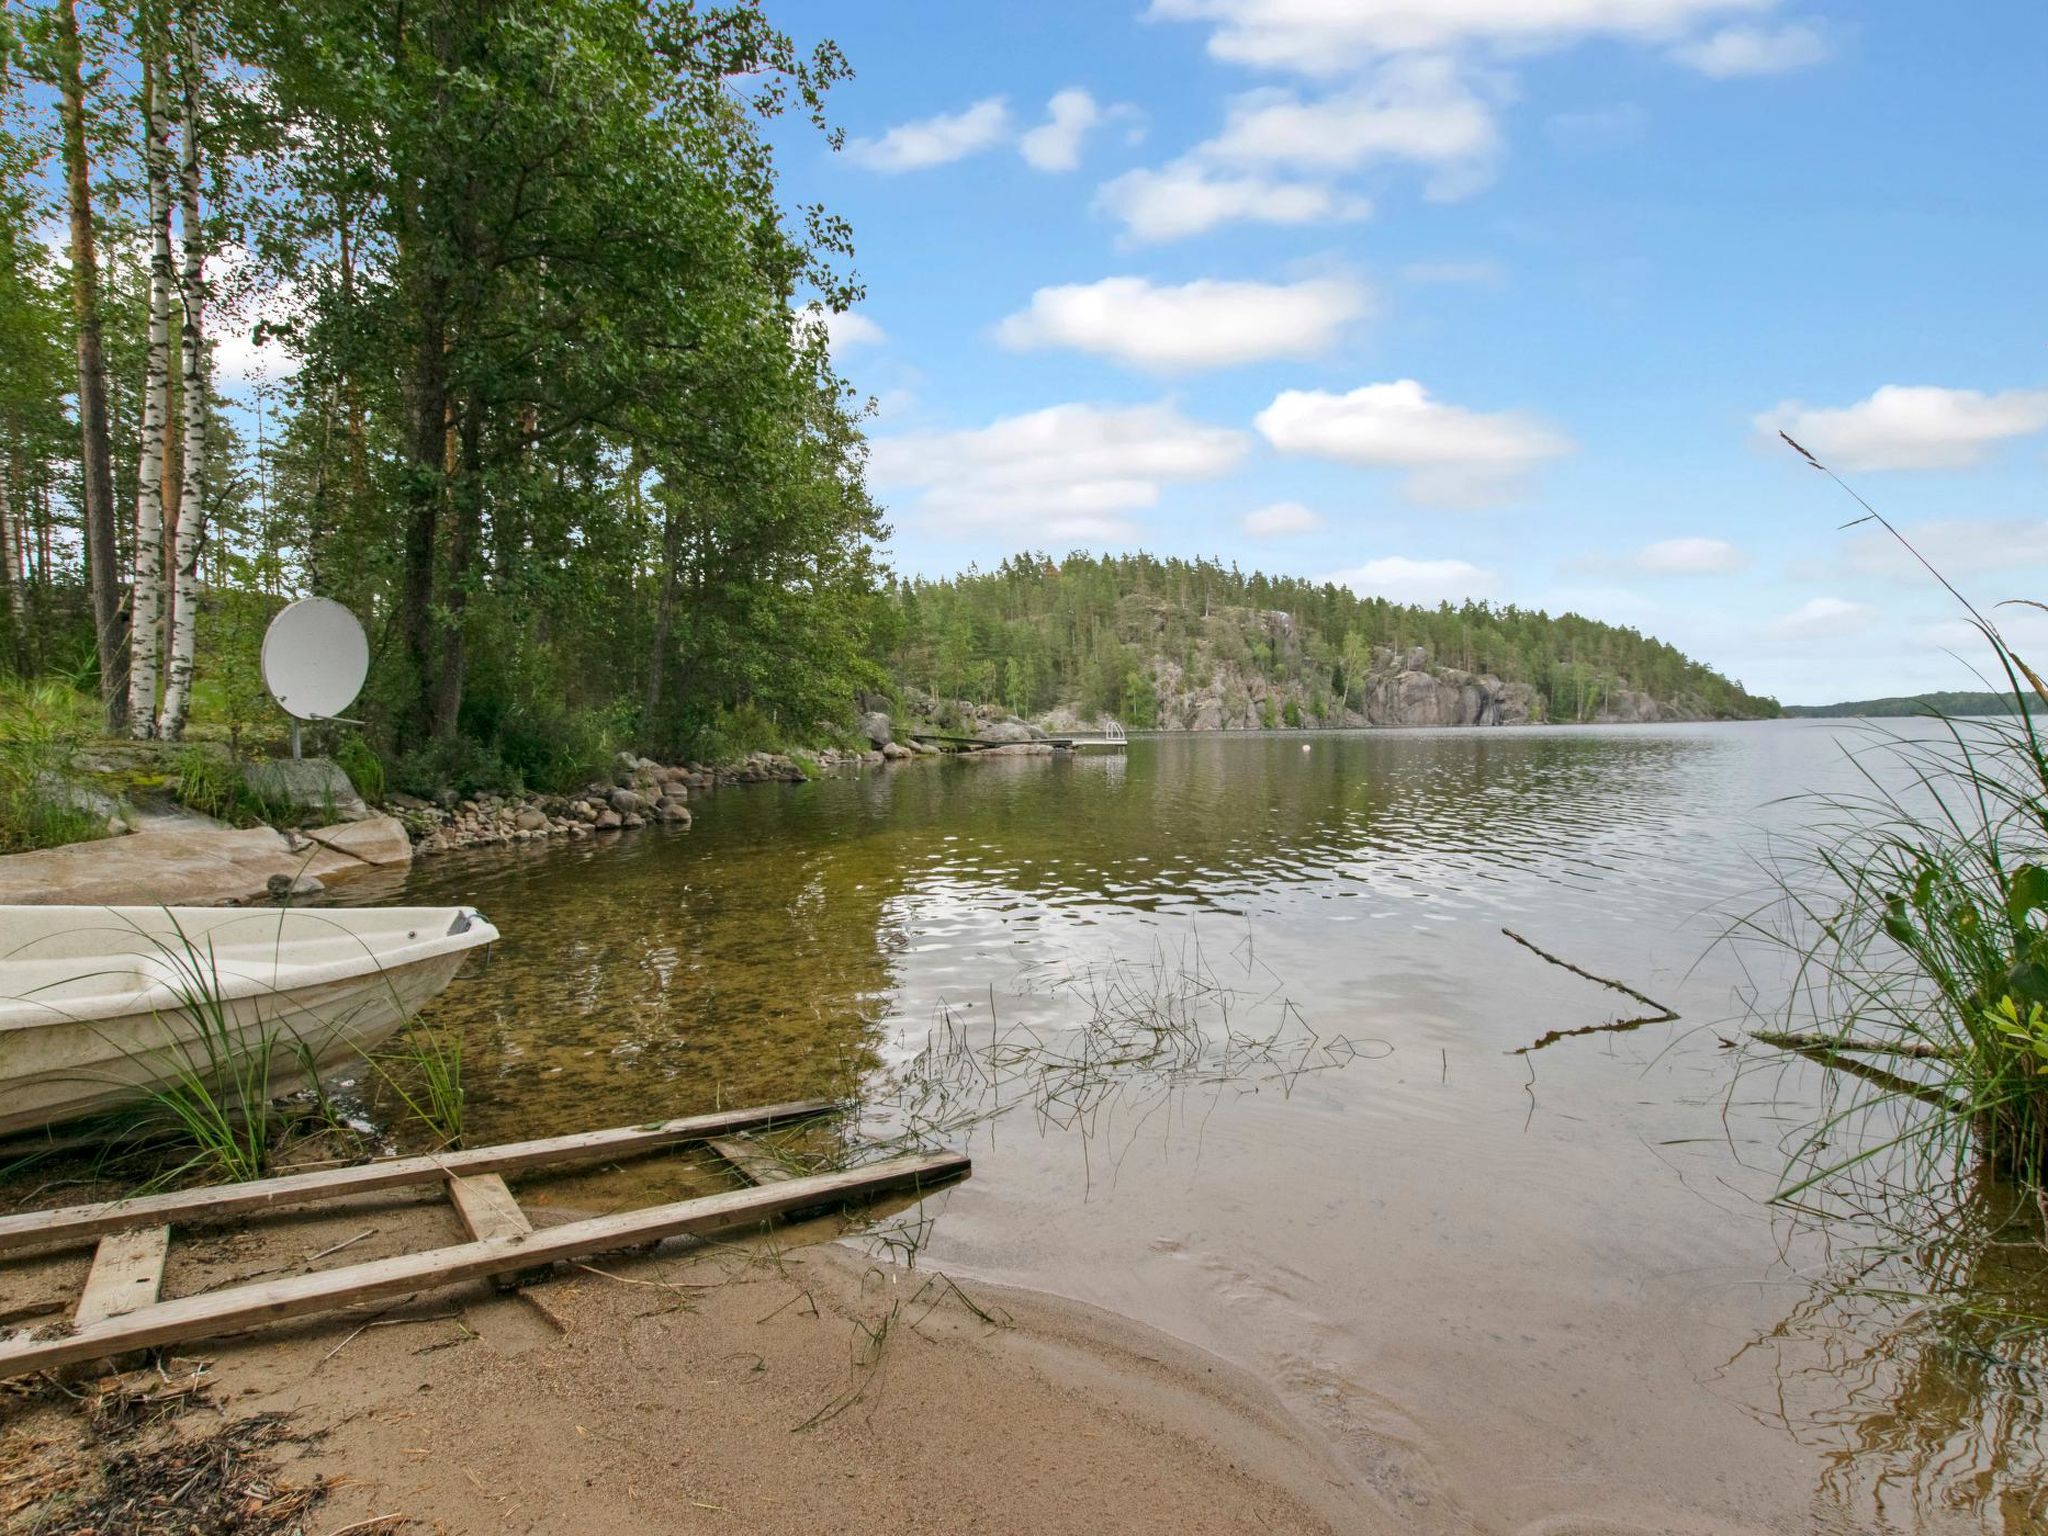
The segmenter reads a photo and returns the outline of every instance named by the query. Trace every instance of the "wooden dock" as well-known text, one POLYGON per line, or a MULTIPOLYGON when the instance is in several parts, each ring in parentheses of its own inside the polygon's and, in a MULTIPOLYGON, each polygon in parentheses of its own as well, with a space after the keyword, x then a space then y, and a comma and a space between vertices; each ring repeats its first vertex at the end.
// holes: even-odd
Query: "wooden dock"
POLYGON ((838 1104, 805 1101, 535 1140, 0 1218, 0 1254, 98 1241, 95 1257, 68 1328, 21 1329, 0 1342, 0 1379, 90 1361, 479 1279, 529 1275, 557 1262, 832 1209, 888 1192, 932 1190, 968 1176, 972 1163, 963 1153, 925 1153, 824 1174, 794 1176, 750 1133, 837 1112, 838 1104), (331 1200, 348 1194, 441 1182, 471 1241, 166 1301, 159 1293, 174 1226, 222 1217, 331 1200), (685 1144, 706 1144, 746 1182, 746 1188, 536 1230, 504 1181, 506 1171, 599 1160, 685 1144))

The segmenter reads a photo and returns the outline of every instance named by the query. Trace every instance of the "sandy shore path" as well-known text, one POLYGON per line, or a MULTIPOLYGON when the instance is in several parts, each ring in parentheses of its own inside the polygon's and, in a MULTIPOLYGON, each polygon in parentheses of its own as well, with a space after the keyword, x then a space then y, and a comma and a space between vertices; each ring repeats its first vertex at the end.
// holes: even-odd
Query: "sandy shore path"
MULTIPOLYGON (((282 1411, 303 1441, 279 1449, 278 1479, 293 1486, 328 1478, 331 1490, 301 1528, 600 1535, 633 1532, 1369 1532, 1398 1529, 1260 1386, 1210 1355, 1125 1321, 1066 1301, 880 1264, 817 1223, 762 1241, 665 1249, 568 1268, 516 1295, 468 1286, 377 1311, 299 1324, 195 1350, 211 1368, 210 1406, 232 1419, 282 1411)), ((263 1224, 220 1238, 219 1256, 244 1273, 366 1220, 362 1212, 329 1211, 316 1223, 263 1224)), ((0 1445, 90 1437, 76 1410, 51 1402, 8 1414, 0 1445)), ((435 1217, 435 1207, 387 1203, 373 1212, 377 1249, 435 1217)), ((189 1436, 219 1429, 216 1412, 199 1408, 158 1433, 189 1436)))

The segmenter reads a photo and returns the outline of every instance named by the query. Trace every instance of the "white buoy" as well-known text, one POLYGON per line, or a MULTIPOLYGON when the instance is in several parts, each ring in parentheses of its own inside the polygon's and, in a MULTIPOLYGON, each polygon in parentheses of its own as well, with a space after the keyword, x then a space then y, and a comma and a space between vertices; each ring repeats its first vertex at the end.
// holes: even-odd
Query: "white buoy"
POLYGON ((1304 753, 1309 753, 1312 749, 1312 745, 1308 743, 1303 743, 1300 750, 1304 753))

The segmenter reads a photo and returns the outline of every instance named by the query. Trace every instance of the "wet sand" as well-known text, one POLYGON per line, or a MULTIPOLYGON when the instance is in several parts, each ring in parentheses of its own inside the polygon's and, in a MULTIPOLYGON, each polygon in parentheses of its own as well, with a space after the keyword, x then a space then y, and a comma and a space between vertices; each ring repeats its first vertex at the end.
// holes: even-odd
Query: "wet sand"
MULTIPOLYGON (((959 1291, 933 1272, 878 1263, 815 1224, 745 1244, 680 1245, 565 1269, 515 1295, 476 1285, 192 1349, 211 1368, 211 1404, 232 1417, 283 1411, 309 1440, 278 1468, 285 1482, 337 1481, 304 1529, 318 1534, 401 1514, 419 1531, 552 1533, 741 1532, 1371 1532, 1400 1530, 1261 1386, 1205 1353, 1089 1307, 981 1284, 959 1291)), ((287 1264, 356 1233, 373 1232, 315 1267, 373 1257, 434 1233, 445 1209, 436 1202, 380 1202, 193 1240, 177 1291, 287 1264)), ((82 1433, 75 1411, 49 1404, 4 1411, 0 1448, 82 1433)), ((184 1414, 172 1433, 206 1433, 221 1421, 206 1408, 184 1414)))

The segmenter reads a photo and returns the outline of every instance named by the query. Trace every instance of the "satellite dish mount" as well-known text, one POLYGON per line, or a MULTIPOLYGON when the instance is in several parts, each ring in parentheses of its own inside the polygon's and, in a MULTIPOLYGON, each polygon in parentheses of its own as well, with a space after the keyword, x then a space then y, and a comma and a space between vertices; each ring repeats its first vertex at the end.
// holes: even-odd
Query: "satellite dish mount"
POLYGON ((293 759, 301 757, 301 722, 311 720, 334 720, 350 723, 341 713, 357 698, 367 674, 369 654, 366 636, 360 623, 346 607, 329 599, 315 597, 296 600, 281 610, 268 627, 261 649, 261 668, 266 687, 279 706, 292 718, 291 743, 293 759))

